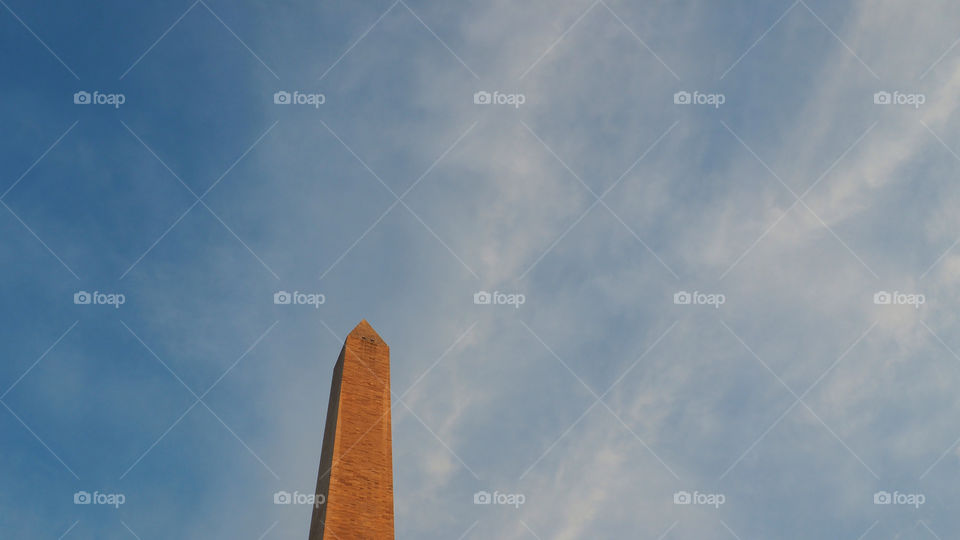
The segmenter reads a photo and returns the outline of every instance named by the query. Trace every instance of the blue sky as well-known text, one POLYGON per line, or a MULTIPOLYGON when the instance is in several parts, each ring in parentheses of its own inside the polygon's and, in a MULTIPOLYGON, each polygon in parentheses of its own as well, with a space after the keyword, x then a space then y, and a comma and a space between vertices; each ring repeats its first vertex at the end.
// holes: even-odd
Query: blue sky
POLYGON ((348 2, 34 2, 3 0, 0 12, 0 116, 6 129, 0 157, 0 248, 5 286, 0 289, 0 537, 17 538, 305 538, 312 508, 274 503, 275 492, 310 493, 315 483, 332 368, 346 332, 365 317, 391 346, 397 538, 698 538, 949 538, 959 529, 954 486, 960 475, 960 368, 959 191, 954 178, 960 156, 960 6, 944 1, 628 2, 614 0, 442 3, 407 0, 348 2), (274 303, 278 291, 324 295, 319 306, 274 303), (478 291, 523 295, 523 305, 474 303, 478 291), (523 505, 474 504, 475 493, 523 495, 523 505), (74 504, 76 493, 123 496, 123 505, 74 504), (277 92, 324 96, 320 105, 274 103, 277 92), (122 105, 74 103, 78 91, 109 101, 122 95, 122 105), (74 302, 80 292, 103 294, 88 304, 74 302))

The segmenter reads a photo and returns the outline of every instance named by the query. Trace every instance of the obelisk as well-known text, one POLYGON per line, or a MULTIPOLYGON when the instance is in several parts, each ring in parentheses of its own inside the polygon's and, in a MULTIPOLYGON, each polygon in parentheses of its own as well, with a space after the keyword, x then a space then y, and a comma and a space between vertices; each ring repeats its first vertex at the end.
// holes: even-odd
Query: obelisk
POLYGON ((334 369, 326 420, 316 492, 319 504, 315 506, 308 540, 394 539, 394 524, 389 347, 364 319, 347 336, 334 369))

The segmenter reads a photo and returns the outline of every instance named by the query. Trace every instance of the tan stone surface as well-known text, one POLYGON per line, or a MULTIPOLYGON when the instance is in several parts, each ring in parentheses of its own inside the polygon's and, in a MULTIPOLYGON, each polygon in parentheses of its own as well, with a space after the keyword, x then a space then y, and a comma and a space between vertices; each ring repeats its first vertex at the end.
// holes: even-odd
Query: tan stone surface
POLYGON ((389 347, 364 319, 347 336, 334 370, 322 449, 316 493, 324 497, 325 503, 314 510, 308 540, 394 539, 394 521, 390 395, 389 347))

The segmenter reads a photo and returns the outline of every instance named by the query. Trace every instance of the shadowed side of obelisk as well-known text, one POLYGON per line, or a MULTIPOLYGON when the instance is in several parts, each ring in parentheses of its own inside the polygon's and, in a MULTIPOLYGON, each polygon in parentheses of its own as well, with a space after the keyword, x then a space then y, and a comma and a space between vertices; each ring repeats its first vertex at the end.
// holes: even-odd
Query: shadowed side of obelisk
MULTIPOLYGON (((341 352, 334 369, 329 398, 316 491, 317 495, 323 498, 317 499, 325 502, 328 495, 330 475, 333 459, 334 440, 336 431, 345 347, 341 352)), ((314 507, 309 536, 309 540, 321 540, 323 536, 323 524, 326 518, 327 504, 321 504, 314 507)))
POLYGON ((335 367, 332 381, 316 492, 323 502, 314 509, 308 540, 337 539, 394 539, 394 530, 389 353, 389 347, 365 320, 353 329, 346 339, 335 367))

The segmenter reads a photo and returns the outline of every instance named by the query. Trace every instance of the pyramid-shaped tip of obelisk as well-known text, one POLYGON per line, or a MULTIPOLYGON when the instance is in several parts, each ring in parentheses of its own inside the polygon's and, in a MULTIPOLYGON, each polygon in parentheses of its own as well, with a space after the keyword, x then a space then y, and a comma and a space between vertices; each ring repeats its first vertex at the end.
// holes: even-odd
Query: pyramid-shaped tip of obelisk
POLYGON ((347 338, 358 338, 374 342, 385 343, 383 339, 379 335, 373 328, 366 319, 362 319, 349 334, 347 338))

